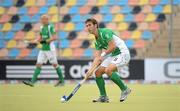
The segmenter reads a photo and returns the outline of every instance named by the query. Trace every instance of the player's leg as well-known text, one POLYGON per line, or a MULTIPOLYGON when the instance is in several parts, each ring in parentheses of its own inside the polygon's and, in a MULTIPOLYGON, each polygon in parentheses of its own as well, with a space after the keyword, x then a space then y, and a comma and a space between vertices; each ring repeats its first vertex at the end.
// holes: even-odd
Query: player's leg
POLYGON ((34 71, 33 78, 32 76, 31 82, 34 83, 36 82, 39 74, 40 74, 41 70, 41 68, 42 64, 38 63, 37 62, 36 67, 34 71))
POLYGON ((122 92, 123 91, 127 89, 127 87, 121 79, 117 71, 117 68, 115 64, 110 64, 105 70, 105 72, 114 83, 118 85, 122 92))
POLYGON ((63 86, 65 82, 64 83, 64 79, 61 68, 60 67, 58 64, 53 64, 54 69, 55 68, 58 75, 59 81, 55 84, 55 88, 57 86, 63 86))
POLYGON ((29 81, 23 81, 23 83, 32 87, 34 86, 34 84, 37 80, 39 73, 40 75, 41 69, 41 64, 36 64, 36 68, 35 68, 33 76, 31 80, 29 81))
POLYGON ((125 65, 127 65, 130 59, 130 55, 128 54, 123 54, 119 55, 115 57, 113 57, 113 61, 112 59, 111 64, 109 64, 105 71, 113 82, 118 85, 121 90, 122 91, 120 100, 121 102, 125 100, 126 99, 128 95, 131 91, 127 86, 121 79, 119 75, 121 74, 118 73, 118 69, 125 65))
POLYGON ((64 79, 62 71, 59 65, 58 64, 57 60, 56 53, 55 51, 48 51, 47 54, 49 62, 52 64, 56 71, 58 75, 59 81, 54 85, 56 86, 60 85, 64 85, 64 79))
POLYGON ((110 62, 108 61, 110 61, 108 57, 107 59, 105 59, 97 69, 95 72, 96 79, 95 77, 96 83, 97 85, 100 93, 100 97, 97 99, 93 100, 93 102, 109 102, 108 95, 107 97, 105 86, 105 82, 103 77, 102 76, 105 72, 106 67, 107 67, 110 62))
POLYGON ((36 66, 36 67, 34 71, 33 77, 32 77, 31 81, 23 81, 23 83, 30 86, 34 86, 34 84, 37 80, 38 76, 39 75, 41 71, 41 67, 43 63, 47 61, 46 58, 45 53, 42 51, 40 51, 38 55, 36 66))
POLYGON ((102 76, 103 73, 104 75, 104 72, 105 68, 101 66, 95 71, 95 74, 96 78, 95 76, 96 83, 98 87, 100 94, 100 96, 107 96, 105 88, 105 82, 102 76))
POLYGON ((127 86, 121 79, 118 72, 116 70, 117 68, 115 64, 110 64, 106 69, 105 71, 113 82, 118 85, 122 92, 121 93, 120 102, 124 101, 130 93, 131 91, 127 86))
POLYGON ((36 67, 34 71, 34 72, 33 76, 31 80, 34 84, 36 82, 39 74, 40 74, 41 70, 41 68, 42 64, 47 62, 46 52, 44 51, 40 51, 38 55, 36 67))
POLYGON ((105 71, 105 67, 100 66, 95 72, 96 79, 95 77, 96 83, 97 85, 100 93, 100 97, 96 99, 93 100, 93 102, 109 102, 109 101, 106 91, 105 86, 105 82, 103 77, 101 76, 103 75, 105 71))

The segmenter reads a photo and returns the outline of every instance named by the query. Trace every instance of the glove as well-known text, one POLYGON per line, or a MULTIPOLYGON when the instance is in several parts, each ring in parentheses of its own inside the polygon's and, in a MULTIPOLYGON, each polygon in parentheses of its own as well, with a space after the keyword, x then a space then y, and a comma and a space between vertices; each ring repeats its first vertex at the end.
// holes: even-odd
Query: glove
POLYGON ((33 49, 38 45, 35 43, 29 43, 27 47, 29 49, 33 49))
POLYGON ((44 40, 40 41, 41 45, 42 44, 48 43, 44 40))

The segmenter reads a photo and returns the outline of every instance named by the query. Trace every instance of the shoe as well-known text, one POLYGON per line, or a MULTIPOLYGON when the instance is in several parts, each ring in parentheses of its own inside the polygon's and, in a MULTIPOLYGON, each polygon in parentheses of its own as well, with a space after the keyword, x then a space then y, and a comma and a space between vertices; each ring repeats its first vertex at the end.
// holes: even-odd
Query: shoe
POLYGON ((95 99, 91 102, 98 102, 105 103, 109 103, 109 98, 106 96, 101 96, 97 99, 95 99))
POLYGON ((23 81, 24 84, 29 86, 34 87, 34 83, 28 80, 27 81, 23 81))
POLYGON ((65 84, 65 82, 63 81, 59 81, 53 86, 55 87, 60 86, 64 86, 65 84))
POLYGON ((128 88, 121 93, 120 102, 122 102, 127 99, 127 96, 131 93, 131 89, 128 88))

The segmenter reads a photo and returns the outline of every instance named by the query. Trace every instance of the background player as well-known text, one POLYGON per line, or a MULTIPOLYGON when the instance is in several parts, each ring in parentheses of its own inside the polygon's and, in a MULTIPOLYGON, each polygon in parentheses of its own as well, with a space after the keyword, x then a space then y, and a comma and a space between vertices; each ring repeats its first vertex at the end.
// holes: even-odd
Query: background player
POLYGON ((94 35, 96 40, 95 43, 95 47, 96 49, 95 54, 95 58, 92 65, 93 67, 95 64, 99 64, 100 61, 101 63, 100 65, 95 72, 97 86, 98 86, 100 93, 100 97, 97 99, 93 100, 93 102, 109 102, 108 96, 107 96, 105 88, 105 84, 104 80, 102 76, 103 74, 107 74, 112 81, 116 84, 118 85, 122 92, 121 95, 120 100, 121 102, 125 100, 131 91, 123 82, 120 77, 118 71, 122 66, 127 65, 130 60, 130 54, 128 49, 123 40, 120 39, 114 32, 109 29, 104 28, 100 28, 98 27, 98 23, 95 19, 91 18, 92 19, 88 19, 85 21, 86 27, 89 33, 94 35))
POLYGON ((56 34, 54 26, 49 23, 49 19, 48 15, 42 15, 41 17, 41 21, 42 25, 40 31, 40 37, 39 37, 36 39, 30 42, 32 43, 36 43, 40 42, 42 45, 42 47, 40 51, 39 52, 36 65, 36 69, 35 70, 32 78, 31 81, 23 81, 23 83, 30 86, 34 86, 35 81, 36 83, 37 78, 41 71, 41 67, 43 63, 47 63, 48 59, 49 61, 53 66, 56 70, 59 78, 59 80, 55 86, 62 85, 64 85, 64 80, 61 69, 60 68, 57 61, 56 55, 56 51, 55 46, 53 42, 53 41, 57 40, 57 37, 54 35, 56 34))

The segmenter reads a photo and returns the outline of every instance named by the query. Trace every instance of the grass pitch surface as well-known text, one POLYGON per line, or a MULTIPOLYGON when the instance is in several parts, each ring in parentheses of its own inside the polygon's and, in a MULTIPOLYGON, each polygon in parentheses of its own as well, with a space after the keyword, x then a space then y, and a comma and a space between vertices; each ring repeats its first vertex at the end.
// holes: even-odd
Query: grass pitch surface
POLYGON ((73 98, 69 102, 65 103, 60 103, 60 99, 64 94, 67 95, 72 91, 76 84, 67 84, 62 87, 55 87, 51 84, 37 84, 33 87, 26 86, 22 84, 0 84, 0 111, 180 111, 180 85, 152 85, 144 84, 146 85, 138 84, 130 84, 129 86, 132 90, 132 92, 128 98, 125 102, 119 102, 120 92, 119 88, 113 84, 106 84, 106 88, 108 95, 110 99, 110 103, 92 103, 92 99, 97 98, 98 96, 98 90, 95 84, 85 84, 81 87, 73 98))

